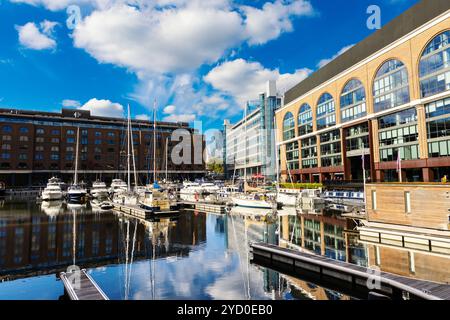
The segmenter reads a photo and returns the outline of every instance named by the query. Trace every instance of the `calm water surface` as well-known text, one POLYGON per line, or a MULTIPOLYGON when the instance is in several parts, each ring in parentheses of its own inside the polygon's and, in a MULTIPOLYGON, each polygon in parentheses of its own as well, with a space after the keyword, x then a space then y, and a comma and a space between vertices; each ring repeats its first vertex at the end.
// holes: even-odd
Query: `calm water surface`
POLYGON ((345 233, 354 227, 350 221, 332 214, 316 215, 304 215, 301 228, 300 218, 283 211, 273 218, 255 215, 254 211, 234 211, 226 215, 208 214, 190 211, 182 212, 178 215, 153 221, 144 221, 109 212, 97 212, 88 206, 84 208, 70 208, 64 203, 45 204, 41 205, 30 202, 8 202, 2 201, 0 207, 0 299, 60 299, 64 294, 63 286, 57 275, 74 264, 86 269, 111 299, 343 299, 351 299, 347 295, 250 263, 249 242, 262 241, 275 244, 297 246, 332 258, 366 266, 369 260, 367 254, 371 249, 345 233))

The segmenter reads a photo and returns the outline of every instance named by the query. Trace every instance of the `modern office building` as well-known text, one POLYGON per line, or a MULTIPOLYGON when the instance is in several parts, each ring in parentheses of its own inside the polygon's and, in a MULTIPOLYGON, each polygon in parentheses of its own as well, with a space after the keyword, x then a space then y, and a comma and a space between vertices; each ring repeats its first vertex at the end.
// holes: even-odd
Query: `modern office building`
POLYGON ((420 2, 291 89, 286 93, 283 107, 276 111, 277 139, 280 150, 280 161, 283 178, 299 181, 321 181, 333 179, 352 180, 362 180, 364 162, 368 181, 396 181, 400 178, 396 168, 400 166, 402 181, 438 181, 446 175, 450 176, 450 2, 446 0, 428 0, 420 2))
MULTIPOLYGON (((126 120, 118 118, 111 118, 92 116, 89 111, 69 109, 63 109, 61 113, 0 109, 0 181, 4 181, 6 185, 16 187, 21 186, 42 185, 50 176, 59 176, 66 182, 72 182, 75 160, 77 128, 80 128, 79 147, 79 171, 80 179, 89 182, 100 178, 108 183, 114 178, 124 178, 127 165, 127 141, 126 120)), ((178 179, 201 177, 205 171, 203 159, 204 142, 203 136, 198 134, 186 123, 174 123, 158 122, 156 126, 156 160, 157 178, 164 179, 167 159, 167 171, 169 178, 178 179), (181 142, 192 153, 188 163, 172 162, 172 150, 181 142), (172 134, 177 129, 182 138, 173 139, 172 134)), ((153 122, 132 120, 136 167, 142 184, 153 180, 153 122)))
POLYGON ((281 106, 281 99, 277 92, 275 80, 267 82, 267 89, 265 93, 261 93, 258 100, 248 101, 245 107, 243 119, 233 125, 227 120, 225 120, 224 127, 224 166, 227 178, 238 177, 244 177, 246 171, 248 180, 252 177, 264 177, 267 179, 274 180, 276 176, 276 166, 274 120, 274 111, 281 106))

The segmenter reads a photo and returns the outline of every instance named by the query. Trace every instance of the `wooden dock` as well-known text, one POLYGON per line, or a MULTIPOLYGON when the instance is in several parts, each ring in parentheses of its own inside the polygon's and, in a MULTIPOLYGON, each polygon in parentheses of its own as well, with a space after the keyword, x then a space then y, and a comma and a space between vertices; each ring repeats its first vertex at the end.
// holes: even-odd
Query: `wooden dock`
POLYGON ((87 274, 85 269, 81 270, 82 271, 64 272, 60 273, 60 277, 64 285, 65 291, 71 300, 110 300, 106 295, 91 277, 87 274))
POLYGON ((180 211, 169 211, 171 210, 164 211, 160 211, 154 212, 151 210, 144 209, 139 206, 127 205, 123 205, 114 203, 114 210, 118 211, 125 214, 141 219, 145 219, 143 220, 149 219, 155 216, 156 215, 168 215, 177 213, 180 211))
POLYGON ((270 261, 270 265, 281 265, 297 272, 309 274, 313 273, 317 275, 321 278, 326 278, 349 284, 351 288, 355 289, 357 287, 366 289, 370 292, 377 292, 399 300, 405 294, 413 298, 429 300, 450 300, 450 285, 428 281, 414 279, 363 267, 331 259, 321 256, 284 248, 274 245, 262 243, 252 244, 254 260, 270 261), (375 289, 368 288, 368 283, 375 280, 377 281, 378 285, 375 289))
POLYGON ((189 202, 183 201, 185 202, 182 202, 183 207, 187 209, 191 209, 196 210, 201 212, 212 213, 225 214, 226 212, 226 205, 222 204, 213 204, 197 202, 189 202))

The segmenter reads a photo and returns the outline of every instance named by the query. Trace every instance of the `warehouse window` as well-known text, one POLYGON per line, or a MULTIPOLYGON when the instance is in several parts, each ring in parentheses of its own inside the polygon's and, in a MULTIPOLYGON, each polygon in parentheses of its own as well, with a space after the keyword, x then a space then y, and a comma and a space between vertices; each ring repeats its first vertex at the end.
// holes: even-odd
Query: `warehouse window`
POLYGON ((352 79, 347 83, 342 91, 341 98, 340 97, 341 118, 343 123, 346 122, 363 117, 367 114, 366 109, 366 99, 365 90, 363 85, 360 81, 356 79, 352 79))
POLYGON ((427 97, 450 89, 450 30, 448 30, 436 36, 426 47, 422 55, 419 66, 421 97, 427 97))
POLYGON ((378 112, 399 106, 407 103, 410 101, 408 77, 407 69, 401 61, 397 60, 389 60, 382 65, 376 75, 373 87, 374 111, 378 112))
POLYGON ((299 136, 301 136, 312 132, 313 130, 313 125, 312 123, 313 119, 312 108, 307 104, 303 104, 300 108, 298 116, 299 136))

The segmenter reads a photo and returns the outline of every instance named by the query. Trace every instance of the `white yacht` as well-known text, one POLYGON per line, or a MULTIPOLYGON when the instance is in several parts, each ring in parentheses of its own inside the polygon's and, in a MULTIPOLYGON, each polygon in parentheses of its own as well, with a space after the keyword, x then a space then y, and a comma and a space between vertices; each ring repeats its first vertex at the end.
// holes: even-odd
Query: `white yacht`
POLYGON ((90 192, 93 198, 104 198, 108 196, 108 191, 107 187, 105 183, 100 181, 97 181, 93 183, 90 192))
POLYGON ((255 194, 242 194, 234 195, 230 197, 232 203, 237 206, 249 208, 272 209, 277 209, 277 204, 276 200, 270 198, 264 195, 253 193, 255 194))
POLYGON ((52 178, 48 180, 47 186, 43 191, 41 195, 42 200, 45 201, 59 200, 63 199, 63 192, 61 188, 61 180, 55 177, 52 177, 52 178))
POLYGON ((128 187, 126 182, 125 182, 121 179, 113 179, 110 187, 109 192, 111 194, 123 192, 126 192, 128 187))
MULTIPOLYGON (((69 204, 84 204, 86 200, 87 191, 85 188, 78 184, 78 167, 79 145, 79 133, 80 129, 78 126, 77 130, 76 151, 75 158, 74 183, 68 188, 67 195, 67 199, 69 204)), ((77 117, 79 116, 78 112, 75 112, 74 116, 77 117)))

